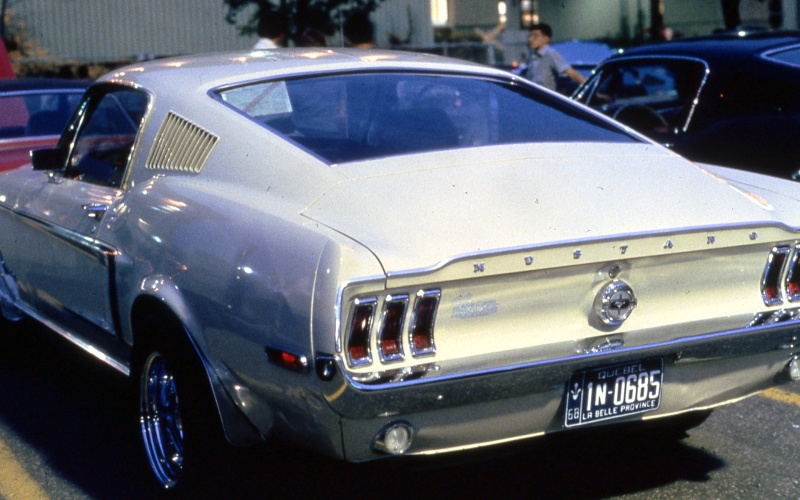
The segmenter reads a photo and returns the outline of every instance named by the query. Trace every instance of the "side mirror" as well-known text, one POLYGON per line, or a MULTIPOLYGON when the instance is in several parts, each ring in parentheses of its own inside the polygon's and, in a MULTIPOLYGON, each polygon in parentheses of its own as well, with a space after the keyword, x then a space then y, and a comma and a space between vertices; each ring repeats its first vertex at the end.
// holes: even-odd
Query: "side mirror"
POLYGON ((62 150, 57 148, 50 148, 46 149, 39 149, 30 151, 32 165, 34 170, 46 171, 49 170, 57 170, 63 168, 65 160, 65 156, 62 150))

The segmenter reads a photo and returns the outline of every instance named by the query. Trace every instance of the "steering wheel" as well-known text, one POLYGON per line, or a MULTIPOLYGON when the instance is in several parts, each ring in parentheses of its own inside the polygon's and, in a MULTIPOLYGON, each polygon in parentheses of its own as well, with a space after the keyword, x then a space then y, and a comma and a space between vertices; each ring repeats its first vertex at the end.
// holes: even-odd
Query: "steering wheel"
POLYGON ((653 132, 657 132, 663 129, 668 129, 669 125, 666 121, 658 112, 647 106, 638 104, 633 104, 620 107, 612 116, 616 120, 631 127, 636 130, 644 133, 653 132))

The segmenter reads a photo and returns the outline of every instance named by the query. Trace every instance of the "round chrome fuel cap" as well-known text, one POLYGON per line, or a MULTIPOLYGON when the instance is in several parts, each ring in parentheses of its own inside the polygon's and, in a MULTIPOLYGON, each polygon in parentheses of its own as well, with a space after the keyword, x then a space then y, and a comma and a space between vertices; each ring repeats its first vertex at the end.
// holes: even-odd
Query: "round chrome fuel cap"
POLYGON ((610 326, 619 326, 628 318, 638 303, 631 287, 626 282, 615 280, 604 286, 598 294, 595 300, 595 312, 603 323, 610 326))

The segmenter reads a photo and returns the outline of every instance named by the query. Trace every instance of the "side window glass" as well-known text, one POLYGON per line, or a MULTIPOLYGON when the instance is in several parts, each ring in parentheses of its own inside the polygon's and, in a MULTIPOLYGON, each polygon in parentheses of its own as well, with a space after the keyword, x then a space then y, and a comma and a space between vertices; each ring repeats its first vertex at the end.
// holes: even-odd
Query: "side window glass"
POLYGON ((594 108, 652 137, 675 133, 685 129, 691 116, 692 107, 704 80, 705 69, 702 63, 695 61, 670 60, 666 61, 637 61, 618 64, 608 64, 596 77, 591 93, 584 93, 579 99, 594 108))
POLYGON ((106 92, 92 96, 86 108, 86 113, 77 132, 73 147, 67 162, 66 176, 91 183, 113 187, 120 187, 131 154, 133 145, 142 122, 147 106, 147 96, 140 91, 129 89, 112 89, 106 92))

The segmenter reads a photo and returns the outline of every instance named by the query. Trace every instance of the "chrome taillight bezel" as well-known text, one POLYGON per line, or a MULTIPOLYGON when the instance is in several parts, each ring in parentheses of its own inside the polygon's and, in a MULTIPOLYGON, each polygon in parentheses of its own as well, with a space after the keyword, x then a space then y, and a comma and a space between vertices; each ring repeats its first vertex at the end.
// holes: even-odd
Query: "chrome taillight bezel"
POLYGON ((351 297, 347 315, 342 317, 341 342, 337 341, 337 347, 348 367, 360 370, 373 367, 379 368, 385 367, 384 375, 391 372, 390 366, 401 366, 408 363, 410 359, 436 355, 436 346, 434 340, 434 325, 441 297, 441 289, 418 289, 416 293, 398 290, 385 294, 369 293, 351 297))
POLYGON ((421 290, 416 294, 415 301, 408 333, 409 348, 413 357, 417 357, 430 356, 436 354, 436 348, 434 332, 435 322, 441 296, 441 290, 421 290), (421 339, 425 340, 425 345, 421 345, 421 339))
POLYGON ((791 302, 796 302, 800 301, 800 245, 795 245, 790 258, 787 264, 787 271, 784 284, 786 291, 787 300, 791 302))
POLYGON ((409 301, 409 297, 406 293, 401 295, 391 295, 387 296, 384 302, 377 338, 377 347, 381 361, 387 363, 402 361, 405 357, 405 351, 403 337, 406 315, 409 301), (390 341, 395 346, 392 350, 388 348, 390 341))
POLYGON ((783 304, 784 298, 784 290, 786 282, 781 279, 785 275, 784 270, 789 259, 788 257, 792 250, 790 246, 779 246, 772 249, 768 257, 761 280, 761 292, 764 303, 768 306, 773 306, 783 304))
POLYGON ((351 366, 360 366, 372 364, 372 351, 371 347, 372 333, 372 326, 374 322, 375 313, 377 306, 377 299, 374 297, 355 299, 349 321, 349 327, 344 348, 348 361, 351 366), (361 348, 364 352, 360 355, 355 355, 354 349, 361 348))

